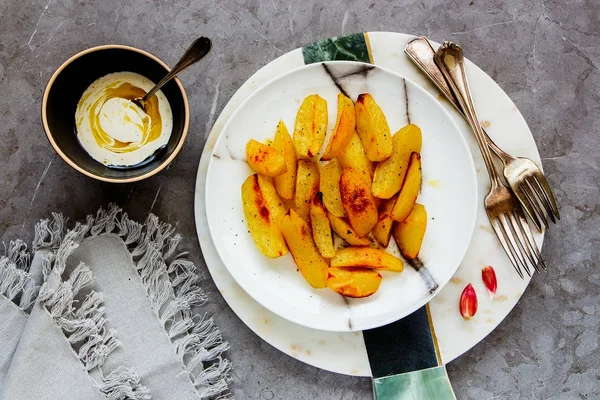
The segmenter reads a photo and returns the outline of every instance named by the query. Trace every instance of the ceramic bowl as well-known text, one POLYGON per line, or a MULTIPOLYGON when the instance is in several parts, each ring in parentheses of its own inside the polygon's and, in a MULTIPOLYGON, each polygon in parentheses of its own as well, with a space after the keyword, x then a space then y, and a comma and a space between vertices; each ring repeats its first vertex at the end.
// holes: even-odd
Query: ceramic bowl
POLYGON ((42 104, 42 120, 45 132, 51 144, 60 157, 72 167, 83 174, 98 180, 116 183, 124 183, 138 181, 154 175, 169 165, 180 151, 187 135, 189 123, 189 108, 187 96, 181 82, 176 78, 167 83, 162 89, 170 104, 173 116, 173 130, 167 145, 148 161, 137 167, 131 168, 110 168, 94 160, 82 147, 77 138, 75 124, 75 115, 77 104, 87 87, 95 80, 110 73, 128 71, 138 73, 157 83, 169 71, 169 67, 158 58, 140 49, 121 45, 105 45, 88 49, 76 54, 63 63, 51 77, 44 92, 42 104))

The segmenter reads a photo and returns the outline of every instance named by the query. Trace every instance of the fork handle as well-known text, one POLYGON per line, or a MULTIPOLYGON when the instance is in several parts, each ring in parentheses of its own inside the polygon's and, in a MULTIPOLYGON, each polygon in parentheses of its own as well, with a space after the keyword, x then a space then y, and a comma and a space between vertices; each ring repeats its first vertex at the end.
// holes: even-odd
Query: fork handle
MULTIPOLYGON (((435 51, 429 40, 425 37, 415 37, 407 42, 405 48, 405 52, 409 57, 430 79, 445 96, 452 105, 466 118, 467 118, 463 110, 448 84, 441 70, 436 64, 434 59, 435 51)), ((500 149, 482 127, 487 144, 494 153, 505 163, 512 161, 514 157, 500 149)))
POLYGON ((491 180, 492 186, 495 187, 502 184, 494 166, 490 151, 487 144, 484 133, 478 118, 476 112, 471 96, 464 66, 464 59, 462 49, 454 43, 446 41, 438 50, 435 54, 434 60, 439 67, 448 82, 470 125, 475 134, 479 146, 491 180))

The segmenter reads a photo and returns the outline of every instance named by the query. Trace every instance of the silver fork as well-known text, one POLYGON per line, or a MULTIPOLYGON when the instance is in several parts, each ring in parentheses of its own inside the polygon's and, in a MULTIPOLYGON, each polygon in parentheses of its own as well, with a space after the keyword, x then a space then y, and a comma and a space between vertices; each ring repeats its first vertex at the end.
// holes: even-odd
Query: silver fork
POLYGON ((457 45, 451 42, 445 42, 437 51, 434 58, 453 91, 470 125, 474 132, 491 180, 491 188, 484 201, 487 215, 496 234, 505 251, 518 274, 523 277, 522 268, 531 276, 528 261, 539 273, 540 267, 546 269, 540 253, 534 240, 517 197, 501 180, 494 166, 490 150, 488 146, 471 97, 465 70, 462 49, 457 45))
MULTIPOLYGON (((483 130, 487 144, 504 164, 504 176, 538 230, 542 232, 542 223, 547 230, 549 226, 548 219, 555 223, 560 217, 555 199, 545 177, 540 169, 532 160, 523 157, 517 158, 501 150, 483 130)), ((424 37, 417 37, 408 41, 405 48, 406 53, 432 81, 458 111, 465 115, 460 105, 451 90, 434 60, 435 51, 428 39, 424 37)))

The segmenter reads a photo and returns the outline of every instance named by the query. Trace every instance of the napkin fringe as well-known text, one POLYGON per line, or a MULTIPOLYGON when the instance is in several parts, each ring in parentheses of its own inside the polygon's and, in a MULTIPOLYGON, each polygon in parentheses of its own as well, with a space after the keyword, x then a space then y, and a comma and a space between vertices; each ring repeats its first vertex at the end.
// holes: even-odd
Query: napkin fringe
POLYGON ((88 217, 85 224, 77 223, 73 229, 65 233, 65 219, 59 214, 53 214, 53 221, 45 220, 36 226, 36 234, 34 240, 34 249, 46 248, 55 250, 44 258, 43 270, 45 283, 40 290, 38 298, 45 306, 57 325, 63 332, 66 338, 88 372, 96 368, 99 368, 102 383, 96 384, 100 391, 110 400, 130 399, 135 400, 151 399, 148 388, 140 384, 140 378, 133 370, 121 366, 106 375, 101 369, 107 358, 121 344, 117 338, 116 330, 104 327, 107 321, 104 314, 105 309, 102 305, 103 299, 102 294, 91 289, 79 305, 75 297, 93 283, 94 278, 91 270, 81 262, 70 274, 67 280, 62 279, 67 259, 79 245, 79 242, 93 229, 93 218, 88 217))
POLYGON ((0 294, 16 305, 20 309, 28 314, 39 293, 39 286, 35 284, 34 279, 29 275, 30 257, 26 244, 22 240, 10 241, 5 256, 0 256, 0 294))
POLYGON ((56 249, 61 245, 65 231, 66 219, 60 214, 56 213, 52 213, 52 220, 46 219, 40 221, 35 227, 33 245, 33 250, 36 251, 41 248, 56 249))
MULTIPOLYGON (((52 315, 78 353, 82 362, 88 371, 102 366, 105 360, 119 344, 115 331, 106 329, 101 293, 91 291, 78 307, 74 307, 74 296, 93 281, 91 271, 83 265, 78 266, 65 281, 61 282, 60 277, 64 272, 67 258, 85 238, 106 234, 117 235, 124 241, 157 317, 160 321, 200 398, 231 399, 228 389, 230 379, 231 363, 220 356, 229 349, 229 344, 223 341, 221 333, 211 317, 201 316, 192 309, 207 302, 207 296, 200 287, 196 266, 187 257, 188 252, 177 252, 182 238, 172 225, 162 222, 151 213, 143 224, 131 220, 121 208, 111 203, 106 210, 100 208, 95 216, 87 216, 85 223, 77 223, 73 229, 65 231, 66 220, 61 214, 53 214, 53 220, 43 220, 35 228, 34 249, 47 248, 54 251, 45 257, 49 265, 45 268, 45 282, 40 293, 52 315)), ((121 367, 104 377, 100 388, 109 399, 146 399, 147 392, 132 371, 121 367)))
MULTIPOLYGON (((177 252, 182 238, 172 225, 162 222, 151 213, 143 224, 131 220, 122 209, 111 203, 106 210, 100 208, 94 217, 88 216, 85 223, 77 223, 73 229, 63 234, 65 220, 57 214, 52 222, 46 221, 36 231, 39 235, 34 242, 39 246, 53 247, 55 251, 54 270, 61 275, 64 271, 66 259, 84 238, 106 234, 116 234, 123 240, 132 257, 134 264, 154 310, 192 382, 200 398, 213 398, 226 399, 230 398, 228 391, 231 366, 229 361, 220 356, 229 349, 229 344, 223 341, 221 333, 212 319, 197 314, 192 309, 207 302, 207 296, 200 287, 196 266, 187 258, 187 252, 177 252)), ((95 358, 82 360, 86 366, 100 366, 118 343, 117 339, 103 329, 104 319, 96 316, 95 324, 87 323, 61 322, 64 330, 71 329, 71 336, 77 333, 77 338, 82 337, 94 338, 99 350, 97 356, 92 347, 95 358)), ((57 293, 58 298, 53 304, 60 311, 67 309, 73 296, 68 295, 69 289, 85 285, 85 270, 80 270, 79 277, 70 278, 62 289, 65 293, 57 293)), ((101 296, 93 291, 79 309, 104 311, 100 306, 101 296)), ((122 376, 111 386, 112 390, 129 381, 126 376, 122 376)))
MULTIPOLYGON (((90 371, 103 365, 106 359, 120 344, 117 338, 115 330, 105 328, 106 320, 104 316, 104 307, 100 306, 102 302, 102 295, 92 290, 88 294, 79 307, 75 307, 75 298, 81 290, 92 284, 93 280, 92 272, 81 262, 70 274, 68 279, 60 282, 54 290, 42 288, 39 299, 43 302, 57 325, 61 328, 70 344, 78 355, 86 370, 90 371)), ((66 243, 65 248, 72 248, 72 244, 66 243)), ((60 261, 57 255, 55 263, 60 261)))
POLYGON ((120 367, 103 378, 103 383, 98 386, 101 392, 110 400, 120 400, 124 399, 139 400, 151 399, 151 397, 148 389, 141 385, 139 376, 131 369, 127 369, 123 367, 120 367))

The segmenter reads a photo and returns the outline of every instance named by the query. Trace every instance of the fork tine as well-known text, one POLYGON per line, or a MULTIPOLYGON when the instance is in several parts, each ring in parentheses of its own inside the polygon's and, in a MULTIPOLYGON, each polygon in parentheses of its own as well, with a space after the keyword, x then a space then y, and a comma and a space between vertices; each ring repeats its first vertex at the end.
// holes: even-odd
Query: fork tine
POLYGON ((533 187, 545 208, 546 211, 553 223, 556 223, 555 215, 553 211, 551 203, 544 189, 537 178, 533 175, 531 181, 528 183, 533 187))
POLYGON ((531 245, 526 238, 522 224, 517 220, 516 216, 519 216, 519 214, 515 209, 514 213, 509 213, 508 216, 511 222, 513 228, 519 240, 519 245, 523 250, 527 257, 527 258, 536 271, 536 272, 540 272, 537 261, 532 252, 531 245))
POLYGON ((527 237, 527 241, 530 247, 533 251, 537 259, 539 266, 541 266, 543 270, 547 270, 546 266, 541 256, 541 254, 530 230, 527 224, 525 217, 521 213, 515 212, 518 216, 519 221, 525 235, 527 237))
POLYGON ((517 242, 515 238, 515 229, 517 228, 513 227, 507 214, 499 214, 499 219, 509 241, 515 254, 517 259, 521 262, 521 264, 529 276, 531 276, 531 272, 527 263, 517 242))
POLYGON ((523 280, 524 277, 522 271, 513 255, 509 244, 506 239, 502 228, 497 218, 493 217, 489 219, 490 221, 495 233, 503 248, 508 257, 516 271, 523 280))
MULTIPOLYGON (((544 211, 544 207, 540 203, 538 198, 535 194, 534 191, 528 181, 524 181, 519 187, 523 192, 536 216, 539 220, 543 222, 545 229, 549 229, 549 224, 544 211)), ((536 224, 536 226, 541 233, 542 229, 536 224)))
POLYGON ((526 190, 526 186, 523 182, 522 184, 512 186, 513 191, 517 196, 521 203, 523 207, 538 230, 538 231, 542 232, 542 220, 547 228, 548 224, 543 215, 541 217, 536 213, 537 209, 536 205, 530 195, 526 190))
POLYGON ((551 206, 553 213, 556 218, 560 220, 560 216, 558 208, 554 196, 550 187, 544 175, 541 172, 534 175, 535 179, 540 186, 545 197, 551 206))
POLYGON ((551 219, 554 224, 556 221, 549 204, 546 200, 544 196, 543 191, 536 181, 534 177, 528 177, 525 181, 525 183, 535 199, 538 206, 538 212, 551 219))

